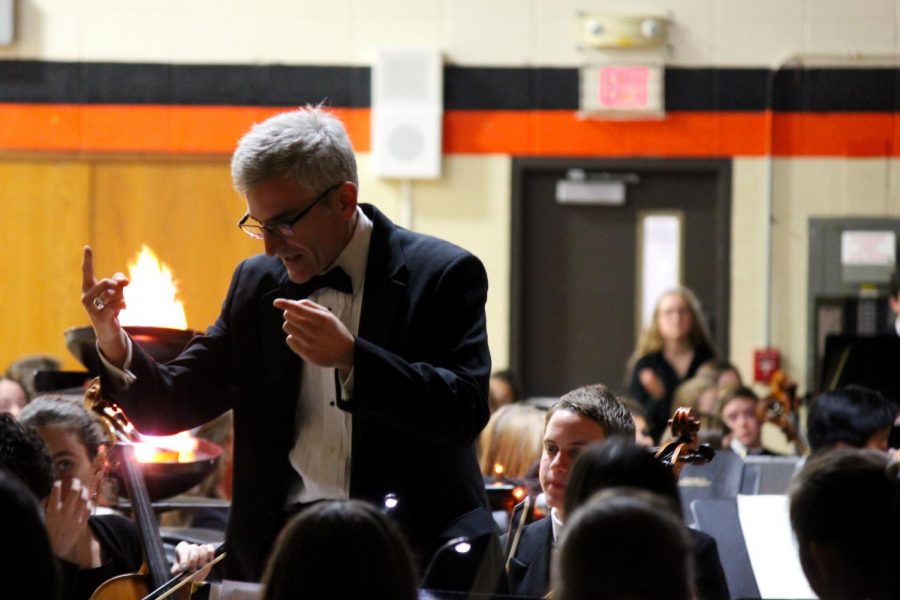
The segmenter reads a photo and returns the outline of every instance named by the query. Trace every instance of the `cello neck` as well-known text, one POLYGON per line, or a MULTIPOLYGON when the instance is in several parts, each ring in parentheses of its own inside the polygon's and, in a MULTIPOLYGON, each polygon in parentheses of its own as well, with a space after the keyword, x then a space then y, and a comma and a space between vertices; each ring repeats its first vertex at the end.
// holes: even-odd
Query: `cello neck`
POLYGON ((169 579, 169 567, 162 540, 160 536, 158 521, 152 506, 140 466, 134 455, 134 448, 129 444, 121 443, 116 446, 120 456, 120 465, 122 473, 131 502, 133 516, 136 523, 147 567, 152 590, 161 586, 169 579))

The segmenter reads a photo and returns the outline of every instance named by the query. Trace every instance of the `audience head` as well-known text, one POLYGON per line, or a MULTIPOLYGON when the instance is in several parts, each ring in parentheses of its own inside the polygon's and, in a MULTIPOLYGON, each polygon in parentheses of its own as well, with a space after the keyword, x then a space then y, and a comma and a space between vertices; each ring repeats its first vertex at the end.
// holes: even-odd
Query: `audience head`
POLYGON ((649 492, 625 488, 613 488, 594 495, 573 514, 562 533, 559 551, 553 562, 554 598, 561 600, 593 600, 599 598, 607 600, 692 600, 695 596, 693 586, 693 547, 684 525, 661 498, 649 492))
POLYGON ((703 348, 713 352, 714 344, 708 331, 700 303, 693 291, 685 287, 677 287, 663 293, 657 302, 652 319, 641 335, 636 353, 640 356, 661 350, 666 342, 679 341, 686 341, 694 348, 703 348))
POLYGON ((887 454, 870 450, 840 448, 812 456, 792 483, 790 493, 790 519, 798 542, 800 561, 810 585, 822 600, 845 600, 863 598, 882 600, 900 597, 897 562, 900 557, 897 544, 900 533, 900 485, 896 463, 891 464, 887 454))
POLYGON ((480 452, 479 461, 483 476, 503 476, 515 479, 522 479, 531 467, 540 460, 542 445, 541 440, 544 427, 544 412, 534 407, 523 404, 509 404, 501 407, 493 414, 479 438, 480 452))
POLYGON ((67 493, 73 479, 77 478, 92 494, 96 493, 100 480, 99 475, 105 467, 106 456, 103 450, 108 441, 95 417, 82 406, 61 396, 46 395, 35 398, 20 415, 20 421, 34 429, 46 444, 52 457, 54 476, 63 482, 63 496, 67 493))
POLYGON ((720 417, 722 422, 731 433, 735 439, 748 449, 755 449, 761 447, 761 431, 762 425, 756 412, 759 405, 759 399, 753 390, 748 387, 740 387, 724 395, 720 408, 720 417))
POLYGON ((414 600, 417 596, 415 571, 409 549, 395 524, 373 506, 359 500, 322 502, 307 509, 292 519, 279 536, 263 578, 265 589, 262 600, 317 600, 325 598, 339 600, 364 598, 372 600, 414 600))
POLYGON ((630 440, 635 439, 634 422, 629 411, 605 385, 589 385, 572 391, 564 395, 548 411, 546 416, 539 476, 547 504, 558 511, 559 517, 563 516, 566 487, 571 467, 580 452, 588 445, 613 436, 622 436, 630 440))
POLYGON ((715 359, 713 359, 701 364, 697 371, 697 376, 706 377, 714 381, 718 388, 723 391, 733 389, 743 385, 740 373, 735 365, 727 361, 715 359))
POLYGON ((19 414, 28 401, 28 396, 25 387, 17 381, 9 378, 4 377, 0 379, 0 413, 8 413, 17 418, 19 414))
POLYGON ((897 413, 897 408, 878 392, 858 385, 850 385, 839 389, 823 393, 816 397, 810 407, 807 419, 807 435, 810 448, 813 453, 834 447, 869 448, 883 450, 888 450, 888 437, 897 413))
POLYGON ((29 399, 38 393, 35 386, 36 373, 43 371, 58 371, 61 366, 60 360, 52 356, 44 354, 36 354, 24 356, 10 364, 6 372, 6 377, 21 383, 27 392, 29 399))
POLYGON ((570 472, 564 505, 566 514, 571 515, 594 494, 603 490, 616 487, 625 487, 646 490, 666 499, 675 514, 680 515, 680 503, 676 480, 672 472, 664 465, 647 449, 630 443, 622 438, 612 438, 599 444, 595 444, 585 449, 575 462, 570 472))
POLYGON ((501 370, 492 374, 489 381, 489 399, 490 409, 492 413, 503 406, 521 401, 521 388, 516 377, 510 370, 501 370))
POLYGON ((635 441, 639 446, 648 447, 654 446, 654 442, 650 432, 650 427, 646 417, 646 413, 641 405, 632 398, 626 397, 620 397, 621 401, 628 411, 631 413, 635 428, 635 441))
POLYGON ((53 484, 53 473, 50 455, 42 439, 29 427, 17 421, 9 414, 0 414, 0 466, 19 478, 30 490, 35 497, 42 500, 49 495, 53 484))
MULTIPOLYGON (((55 559, 44 523, 42 511, 34 494, 17 476, 4 468, 0 468, 0 529, 2 533, 0 545, 0 577, 7 591, 15 583, 28 586, 28 597, 52 600, 60 597, 60 584, 55 559)), ((4 447, 7 442, 9 423, 3 422, 0 426, 4 447)))
POLYGON ((718 426, 719 401, 720 397, 719 388, 714 378, 696 375, 679 385, 675 391, 672 406, 673 410, 684 407, 693 409, 695 415, 706 418, 707 427, 718 426), (709 423, 710 419, 714 422, 709 423))

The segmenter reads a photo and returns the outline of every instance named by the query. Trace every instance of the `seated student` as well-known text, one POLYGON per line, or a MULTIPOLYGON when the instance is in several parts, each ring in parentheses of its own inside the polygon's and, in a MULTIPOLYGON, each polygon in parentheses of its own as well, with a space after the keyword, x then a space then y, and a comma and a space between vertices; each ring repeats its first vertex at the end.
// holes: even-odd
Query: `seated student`
POLYGON ((654 442, 650 433, 650 428, 646 417, 646 413, 641 405, 636 401, 629 397, 619 397, 620 400, 627 409, 631 413, 635 428, 635 441, 637 445, 645 447, 654 447, 654 442))
MULTIPOLYGON (((0 467, 0 529, 3 533, 0 537, 0 578, 5 593, 13 597, 16 582, 27 587, 27 593, 20 593, 19 597, 55 600, 60 597, 59 576, 38 501, 30 489, 14 474, 0 467)), ((48 459, 41 467, 49 474, 50 466, 48 459)), ((6 445, 6 437, 0 432, 0 445, 6 445)))
POLYGON ((358 500, 321 502, 296 515, 281 532, 263 576, 264 590, 262 600, 354 600, 364 598, 368 600, 416 600, 416 574, 411 553, 396 525, 372 505, 358 500))
MULTIPOLYGON (((94 417, 80 405, 59 397, 42 396, 29 403, 20 416, 18 454, 0 460, 8 468, 18 465, 24 471, 44 453, 49 453, 52 467, 50 475, 56 479, 46 493, 46 521, 54 552, 60 560, 64 598, 71 599, 89 598, 100 585, 116 575, 137 572, 142 562, 142 551, 136 526, 131 520, 115 514, 90 515, 106 466, 105 439, 94 417)), ((182 543, 176 547, 177 561, 172 570, 173 574, 185 569, 195 569, 212 560, 214 547, 182 543)), ((12 426, 0 423, 9 431, 12 426)))
POLYGON ((798 544, 800 561, 810 585, 822 600, 886 600, 900 598, 900 573, 897 568, 900 553, 897 541, 900 537, 900 506, 897 502, 900 492, 897 463, 892 463, 885 453, 868 450, 842 448, 820 453, 811 457, 793 482, 790 492, 790 518, 798 544))
MULTIPOLYGON (((720 390, 714 378, 707 376, 702 376, 698 374, 679 385, 675 390, 672 408, 673 413, 679 408, 690 408, 701 423, 701 430, 705 435, 709 432, 719 432, 721 425, 719 419, 720 397, 720 390)), ((667 428, 662 437, 663 441, 671 439, 671 433, 667 428)))
POLYGON ((489 406, 492 413, 504 406, 517 403, 521 400, 521 387, 518 382, 518 379, 511 370, 506 369, 498 371, 492 374, 489 380, 489 406))
POLYGON ((889 434, 897 413, 897 408, 876 391, 857 385, 849 385, 837 390, 823 393, 816 397, 811 404, 807 420, 807 436, 811 452, 815 453, 837 447, 868 448, 887 451, 889 434))
POLYGON ((760 400, 754 391, 748 387, 740 387, 728 393, 723 397, 720 409, 721 420, 726 429, 726 434, 722 441, 722 448, 731 450, 742 457, 753 455, 772 456, 776 454, 763 448, 761 441, 762 424, 759 419, 757 412, 760 400))
POLYGON ((28 396, 25 388, 19 381, 4 377, 0 377, 0 413, 10 413, 16 418, 28 401, 28 396))
POLYGON ((479 437, 479 464, 484 477, 501 477, 515 479, 524 479, 530 468, 539 461, 541 453, 541 439, 543 432, 544 412, 534 407, 522 404, 510 404, 502 407, 493 413, 487 425, 479 437))
POLYGON ((602 385, 589 385, 567 393, 549 409, 546 415, 539 472, 540 483, 548 505, 551 509, 549 516, 527 525, 521 529, 514 529, 500 542, 507 550, 507 581, 509 594, 542 597, 548 592, 551 549, 554 545, 565 519, 564 506, 566 487, 571 467, 580 452, 589 445, 612 436, 623 436, 634 439, 634 422, 629 412, 613 393, 602 385))
POLYGON ((713 359, 701 364, 697 371, 696 376, 704 377, 715 381, 717 387, 721 390, 733 389, 743 386, 743 381, 740 372, 734 364, 724 360, 713 359))
POLYGON ((668 501, 648 491, 629 488, 611 488, 593 496, 573 513, 562 536, 559 551, 554 561, 554 598, 560 600, 694 600, 691 549, 691 543, 685 527, 668 501))
MULTIPOLYGON (((676 481, 670 470, 645 449, 631 444, 626 440, 619 438, 593 445, 580 454, 571 470, 564 505, 566 514, 573 514, 591 497, 599 491, 622 486, 649 491, 665 499, 676 518, 682 519, 679 494, 676 481)), ((730 597, 716 542, 710 535, 689 528, 690 547, 696 568, 694 574, 699 600, 728 600, 730 597)))

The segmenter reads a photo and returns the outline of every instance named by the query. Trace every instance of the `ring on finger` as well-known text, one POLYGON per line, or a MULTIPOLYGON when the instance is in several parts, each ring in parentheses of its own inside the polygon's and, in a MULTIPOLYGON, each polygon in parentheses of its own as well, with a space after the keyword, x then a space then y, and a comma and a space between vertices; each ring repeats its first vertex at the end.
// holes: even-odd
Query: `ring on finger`
POLYGON ((106 305, 101 296, 96 296, 98 297, 95 297, 92 303, 98 310, 102 310, 104 309, 106 305))

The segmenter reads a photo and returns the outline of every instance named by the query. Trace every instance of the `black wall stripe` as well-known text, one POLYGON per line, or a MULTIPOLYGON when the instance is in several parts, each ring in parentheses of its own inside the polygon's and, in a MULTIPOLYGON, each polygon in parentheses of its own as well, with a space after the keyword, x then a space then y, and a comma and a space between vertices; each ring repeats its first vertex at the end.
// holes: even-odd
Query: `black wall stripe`
MULTIPOLYGON (((302 66, 184 65, 129 63, 76 63, 29 61, 0 61, 0 102, 282 106, 322 102, 335 107, 362 108, 370 106, 370 69, 366 67, 302 66)), ((445 110, 574 110, 578 108, 579 76, 576 68, 493 68, 446 66, 445 71, 445 110)), ((895 112, 899 106, 900 69, 810 69, 779 71, 774 78, 775 110, 819 112, 839 111, 895 112)), ((771 72, 764 69, 667 68, 665 75, 666 108, 670 111, 761 111, 767 107, 771 72)))

